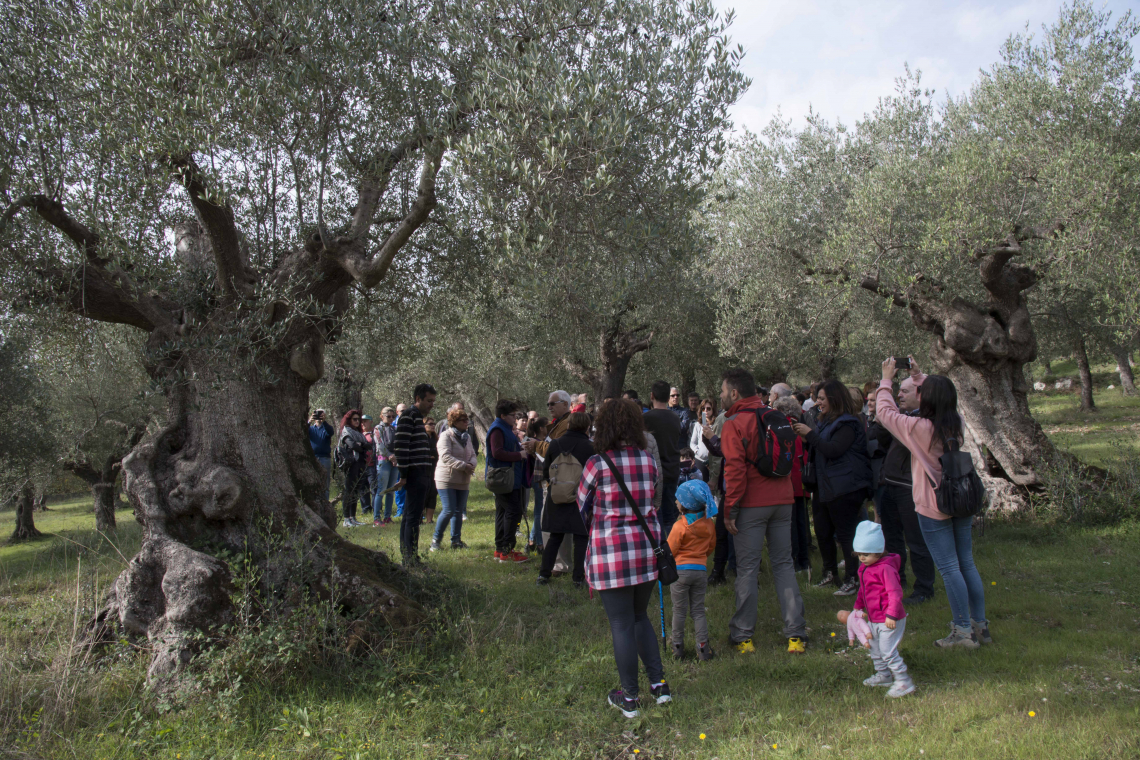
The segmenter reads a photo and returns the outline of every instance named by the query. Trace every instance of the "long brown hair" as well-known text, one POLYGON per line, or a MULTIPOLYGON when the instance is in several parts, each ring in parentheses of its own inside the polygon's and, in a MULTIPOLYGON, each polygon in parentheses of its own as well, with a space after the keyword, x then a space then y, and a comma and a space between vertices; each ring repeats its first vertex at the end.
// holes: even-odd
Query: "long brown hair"
POLYGON ((594 423, 595 427, 594 450, 599 453, 619 449, 631 445, 639 449, 645 449, 647 445, 642 409, 634 402, 627 399, 615 399, 602 406, 594 423))
POLYGON ((849 388, 837 379, 830 379, 823 383, 821 389, 826 396, 829 409, 828 414, 820 416, 819 422, 830 422, 846 414, 856 416, 861 413, 861 406, 857 406, 850 392, 849 388))

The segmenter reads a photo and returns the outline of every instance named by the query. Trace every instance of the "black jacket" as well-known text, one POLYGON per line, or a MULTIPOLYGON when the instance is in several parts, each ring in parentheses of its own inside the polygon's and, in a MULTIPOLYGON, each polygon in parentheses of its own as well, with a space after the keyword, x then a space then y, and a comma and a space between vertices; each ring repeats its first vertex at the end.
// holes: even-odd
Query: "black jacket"
MULTIPOLYGON (((541 530, 551 533, 567 533, 581 535, 587 535, 586 527, 583 522, 576 502, 565 504, 556 504, 549 500, 549 491, 542 513, 541 530)), ((595 451, 592 443, 586 434, 576 431, 568 431, 560 437, 551 441, 543 464, 542 479, 548 481, 550 464, 562 453, 569 453, 584 466, 587 460, 594 455, 595 451)))
MULTIPOLYGON (((882 464, 878 484, 911 488, 912 482, 910 462, 911 456, 909 450, 880 425, 875 432, 880 449, 886 449, 886 454, 882 464)), ((905 412, 909 416, 914 416, 915 412, 905 412)))

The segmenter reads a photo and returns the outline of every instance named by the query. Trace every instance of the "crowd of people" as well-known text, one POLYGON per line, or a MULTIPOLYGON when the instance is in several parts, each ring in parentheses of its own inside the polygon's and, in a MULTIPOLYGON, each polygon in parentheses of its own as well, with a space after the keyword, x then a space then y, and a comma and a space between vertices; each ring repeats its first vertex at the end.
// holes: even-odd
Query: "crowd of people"
MULTIPOLYGON (((881 380, 855 389, 832 379, 798 390, 783 382, 763 389, 745 369, 724 373, 718 400, 687 394, 663 381, 653 383, 646 406, 633 389, 592 407, 587 396, 554 389, 547 398, 547 417, 508 399, 498 401, 485 437, 484 483, 495 494, 494 559, 519 564, 541 555, 536 584, 545 586, 561 573, 598 594, 609 620, 620 685, 607 698, 629 718, 639 711, 638 662, 645 666, 653 699, 661 704, 672 699, 648 607, 664 556, 674 557, 672 657, 685 658, 685 620, 693 618, 695 656, 704 662, 714 656, 704 604, 707 587, 725 584, 734 572, 734 612, 726 624, 728 645, 741 654, 754 653, 760 591, 757 579, 765 547, 789 654, 803 653, 809 643, 799 576, 812 583, 811 549, 818 549, 823 567, 815 587, 833 587, 836 597, 854 597, 852 610, 839 613, 854 639, 869 649, 876 671, 864 684, 890 687, 889 696, 902 697, 916 689, 899 652, 907 610, 934 597, 934 569, 941 575, 951 613, 950 632, 935 645, 973 649, 991 642, 982 582, 972 558, 971 517, 943 513, 936 492, 942 477, 941 459, 964 435, 954 385, 947 377, 924 375, 910 356, 907 374, 896 386, 896 360, 884 361, 881 380), (524 537, 519 526, 530 510, 534 523, 524 537), (906 594, 908 558, 914 581, 906 594), (516 551, 520 535, 527 551, 516 551)), ((357 503, 378 528, 390 524, 394 499, 404 564, 418 565, 420 523, 434 524, 430 550, 437 551, 449 529, 452 549, 466 549, 461 532, 480 445, 463 402, 453 404, 438 428, 430 415, 437 394, 430 384, 415 387, 411 406, 384 407, 378 425, 357 409, 345 413, 338 432, 317 409, 309 423, 313 452, 328 478, 335 466, 344 472, 343 526, 358 527, 357 503), (437 494, 443 507, 434 519, 437 494)))

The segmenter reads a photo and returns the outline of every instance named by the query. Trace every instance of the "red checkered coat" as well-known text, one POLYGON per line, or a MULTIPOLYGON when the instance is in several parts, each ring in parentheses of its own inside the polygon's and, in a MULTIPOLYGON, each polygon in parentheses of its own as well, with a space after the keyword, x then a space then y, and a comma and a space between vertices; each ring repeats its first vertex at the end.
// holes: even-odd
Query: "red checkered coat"
MULTIPOLYGON (((586 579, 592 588, 600 590, 619 588, 657 580, 657 568, 652 546, 607 464, 596 454, 586 462, 577 492, 577 500, 584 520, 589 529, 589 540, 586 559, 586 579)), ((629 447, 623 450, 606 452, 620 472, 631 494, 637 502, 656 541, 662 542, 656 512, 652 505, 657 468, 652 456, 643 450, 629 447)))

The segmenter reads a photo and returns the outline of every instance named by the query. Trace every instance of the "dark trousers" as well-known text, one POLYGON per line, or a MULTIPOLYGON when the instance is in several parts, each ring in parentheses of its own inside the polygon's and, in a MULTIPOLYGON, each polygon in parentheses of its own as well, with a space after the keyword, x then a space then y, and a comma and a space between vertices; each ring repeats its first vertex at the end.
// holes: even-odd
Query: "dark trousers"
MULTIPOLYGON (((539 575, 546 578, 551 578, 558 553, 562 545, 565 533, 551 533, 543 549, 542 562, 539 575)), ((584 566, 588 539, 587 535, 570 534, 573 541, 573 570, 572 579, 576 582, 584 581, 584 566)))
POLYGON ((598 591, 611 627, 614 653, 623 696, 634 699, 639 695, 638 674, 638 659, 644 664, 651 685, 664 681, 664 675, 657 634, 646 612, 655 584, 651 581, 637 585, 598 591))
POLYGON ((376 466, 374 465, 366 465, 366 474, 369 494, 369 498, 364 503, 361 511, 367 513, 373 511, 373 502, 377 489, 377 475, 376 466))
POLYGON ((724 523, 724 510, 723 505, 718 511, 714 521, 715 526, 716 542, 714 553, 714 560, 713 573, 717 575, 724 575, 727 564, 731 570, 735 570, 735 549, 732 535, 728 533, 724 523))
POLYGON ((809 524, 805 497, 794 497, 792 520, 792 546, 793 564, 796 571, 810 568, 810 543, 809 524))
POLYGON ((813 514, 816 535, 823 562, 823 573, 830 572, 838 576, 838 562, 836 544, 841 548, 845 562, 845 580, 851 580, 856 577, 859 563, 852 550, 853 541, 861 512, 865 514, 863 507, 865 499, 865 491, 859 491, 840 496, 829 502, 815 500, 813 506, 813 514))
POLYGON ((523 488, 518 488, 506 494, 495 494, 495 547, 497 552, 509 552, 514 550, 516 543, 516 533, 522 518, 523 504, 522 506, 523 488))
POLYGON ((400 535, 400 546, 403 559, 405 563, 417 561, 420 527, 426 497, 430 488, 434 488, 432 468, 413 467, 404 470, 406 498, 404 510, 401 518, 400 535))
POLYGON ((908 552, 915 579, 912 594, 932 598, 934 591, 935 565, 922 533, 914 503, 911 487, 887 485, 882 491, 879 508, 887 553, 897 553, 903 559, 899 572, 901 584, 905 592, 906 584, 906 563, 908 552))
POLYGON ((361 462, 350 465, 345 474, 345 489, 342 495, 344 519, 355 519, 357 512, 357 506, 358 500, 367 504, 369 496, 368 483, 365 465, 361 462))
POLYGON ((678 518, 678 511, 676 505, 676 493, 680 482, 664 480, 663 482, 661 507, 658 513, 659 517, 659 522, 663 531, 662 536, 666 538, 668 537, 674 523, 678 518))

